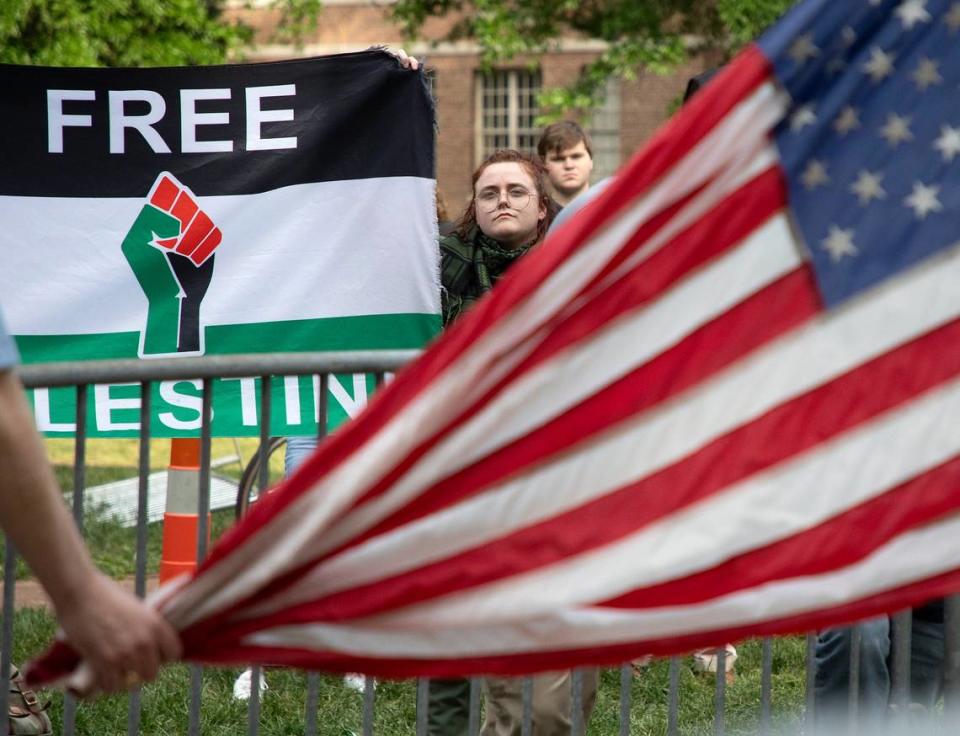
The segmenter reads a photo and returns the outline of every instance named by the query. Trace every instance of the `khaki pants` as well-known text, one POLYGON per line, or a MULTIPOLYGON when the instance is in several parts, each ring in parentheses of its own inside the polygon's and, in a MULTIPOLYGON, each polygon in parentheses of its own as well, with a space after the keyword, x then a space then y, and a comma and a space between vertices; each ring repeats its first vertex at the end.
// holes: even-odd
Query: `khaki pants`
MULTIPOLYGON (((569 671, 538 674, 533 678, 532 719, 532 736, 569 736, 572 732, 571 709, 572 700, 571 675, 569 671)), ((480 736, 521 736, 523 712, 523 678, 491 678, 484 679, 484 690, 486 697, 486 715, 480 736)), ((599 678, 597 669, 583 669, 582 674, 582 691, 583 724, 587 724, 595 702, 599 678)))

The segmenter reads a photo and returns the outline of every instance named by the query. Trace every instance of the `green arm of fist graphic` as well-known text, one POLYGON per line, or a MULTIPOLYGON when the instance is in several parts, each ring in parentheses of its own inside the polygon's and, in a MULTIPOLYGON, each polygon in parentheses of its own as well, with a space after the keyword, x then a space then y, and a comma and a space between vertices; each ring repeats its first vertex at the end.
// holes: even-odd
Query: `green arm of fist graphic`
POLYGON ((165 254, 153 244, 157 238, 176 238, 180 230, 180 221, 175 217, 147 203, 142 208, 123 241, 121 249, 148 300, 147 322, 140 352, 145 355, 172 354, 178 351, 180 299, 180 286, 169 265, 165 254))

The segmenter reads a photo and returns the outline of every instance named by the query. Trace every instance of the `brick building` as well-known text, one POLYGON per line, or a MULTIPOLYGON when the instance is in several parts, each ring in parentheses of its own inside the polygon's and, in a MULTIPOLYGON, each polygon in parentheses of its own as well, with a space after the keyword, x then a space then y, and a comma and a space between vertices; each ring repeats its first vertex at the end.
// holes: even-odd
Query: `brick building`
MULTIPOLYGON (((447 34, 451 20, 430 19, 425 26, 422 41, 406 44, 390 15, 391 0, 325 0, 317 31, 298 49, 273 41, 280 14, 269 8, 266 0, 255 0, 244 8, 239 1, 229 13, 256 28, 257 47, 247 58, 260 61, 361 50, 375 44, 388 44, 425 60, 436 101, 439 133, 437 144, 437 174, 439 190, 444 196, 452 215, 458 214, 470 196, 470 177, 476 165, 493 149, 511 147, 533 151, 540 133, 533 122, 537 115, 536 94, 540 89, 569 84, 603 48, 596 41, 572 38, 560 41, 555 50, 538 57, 519 57, 499 66, 490 74, 480 73, 477 45, 471 42, 434 42, 447 34)), ((681 94, 689 77, 703 70, 707 64, 699 59, 665 77, 640 70, 635 81, 610 81, 606 102, 586 123, 594 142, 595 179, 610 174, 633 153, 666 118, 671 103, 681 94)))

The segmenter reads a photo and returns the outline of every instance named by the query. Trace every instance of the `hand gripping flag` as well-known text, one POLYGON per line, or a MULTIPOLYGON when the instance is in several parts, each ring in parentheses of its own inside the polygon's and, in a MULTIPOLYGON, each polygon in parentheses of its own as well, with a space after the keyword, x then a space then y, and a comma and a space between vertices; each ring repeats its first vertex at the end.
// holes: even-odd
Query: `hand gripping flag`
MULTIPOLYGON (((302 469, 219 543, 195 576, 159 593, 156 603, 183 635, 186 658, 209 663, 264 662, 393 676, 513 673, 625 660, 643 653, 668 654, 756 635, 801 631, 907 606, 960 588, 960 225, 960 3, 934 0, 863 2, 807 1, 727 67, 624 168, 605 192, 521 262, 491 294, 378 396, 361 417, 322 445, 302 469)), ((63 673, 50 656, 32 671, 39 681, 63 673)))

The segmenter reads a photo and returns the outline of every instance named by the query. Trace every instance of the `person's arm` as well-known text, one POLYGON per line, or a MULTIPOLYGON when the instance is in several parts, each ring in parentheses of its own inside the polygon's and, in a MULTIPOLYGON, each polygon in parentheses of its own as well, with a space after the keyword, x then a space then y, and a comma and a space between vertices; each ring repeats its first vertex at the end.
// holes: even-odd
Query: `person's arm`
POLYGON ((180 644, 176 633, 158 613, 97 570, 64 504, 19 380, 11 370, 0 370, 0 524, 41 582, 53 602, 58 620, 69 642, 90 665, 97 689, 108 692, 129 688, 137 680, 146 681, 154 678, 161 663, 180 656, 180 644))

